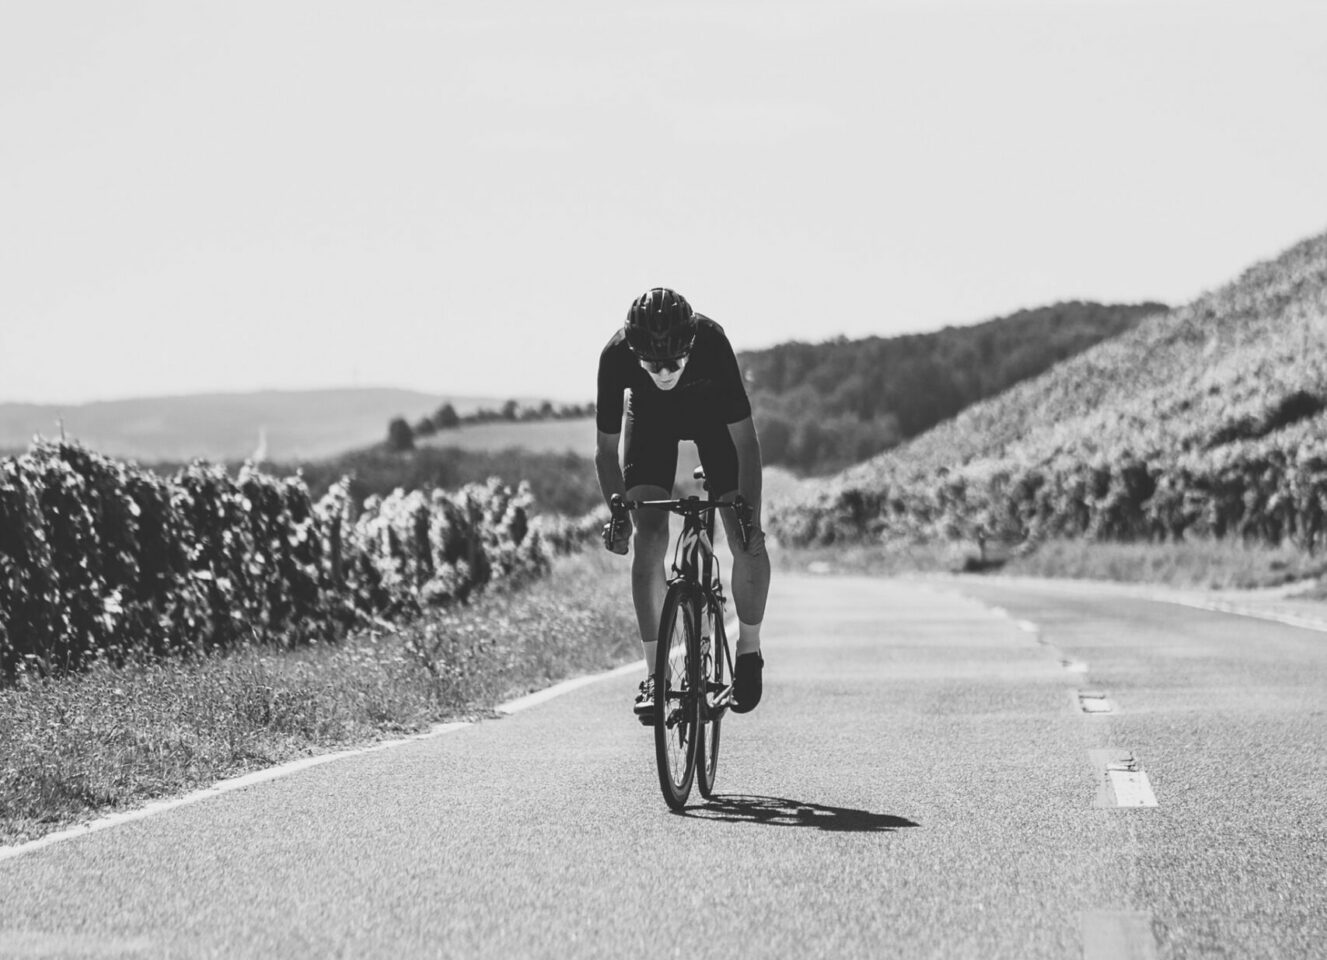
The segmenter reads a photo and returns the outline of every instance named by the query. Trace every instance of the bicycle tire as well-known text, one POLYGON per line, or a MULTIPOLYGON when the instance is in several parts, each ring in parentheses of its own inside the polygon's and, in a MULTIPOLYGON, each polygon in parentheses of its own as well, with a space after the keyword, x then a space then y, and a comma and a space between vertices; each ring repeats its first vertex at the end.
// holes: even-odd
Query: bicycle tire
MULTIPOLYGON (((712 601, 708 603, 702 627, 702 645, 701 664, 703 677, 707 685, 707 704, 727 686, 727 642, 721 607, 712 601), (705 627, 709 627, 709 651, 704 650, 705 627)), ((706 706, 701 719, 702 725, 697 762, 699 791, 705 799, 713 799, 718 764, 722 718, 726 707, 712 711, 706 706)))
POLYGON ((660 784, 666 802, 672 810, 682 810, 688 798, 694 778, 698 748, 700 705, 697 689, 699 679, 696 604, 691 591, 683 584, 672 584, 667 593, 661 618, 655 670, 655 733, 656 755, 660 784))

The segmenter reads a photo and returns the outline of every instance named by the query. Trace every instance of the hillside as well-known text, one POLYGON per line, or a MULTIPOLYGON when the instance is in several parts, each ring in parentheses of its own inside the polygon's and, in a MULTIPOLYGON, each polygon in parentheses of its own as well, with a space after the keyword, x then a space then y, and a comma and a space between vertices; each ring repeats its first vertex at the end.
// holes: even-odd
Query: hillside
POLYGON ((891 448, 923 432, 975 402, 994 395, 1094 345, 1132 329, 1146 317, 1166 310, 1163 304, 1107 305, 1074 301, 1023 311, 970 326, 950 327, 931 333, 887 338, 839 339, 817 344, 794 342, 738 355, 748 382, 766 463, 785 466, 804 474, 827 474, 891 448))
POLYGON ((905 446, 843 472, 816 495, 786 502, 779 521, 791 541, 900 534, 952 534, 980 526, 1020 537, 1047 533, 1171 537, 1196 529, 1219 535, 1234 532, 1276 541, 1292 535, 1315 547, 1320 537, 1317 498, 1327 423, 1327 234, 1304 241, 1191 304, 1145 319, 1137 327, 959 414, 905 446))
POLYGON ((282 460, 329 456, 383 440, 389 418, 399 415, 419 417, 448 402, 465 411, 490 401, 485 398, 450 397, 396 389, 352 388, 304 391, 276 391, 141 398, 72 405, 0 404, 0 450, 20 451, 26 449, 34 434, 59 438, 61 420, 66 436, 107 455, 147 461, 201 458, 218 461, 242 459, 252 456, 265 444, 265 459, 282 460))

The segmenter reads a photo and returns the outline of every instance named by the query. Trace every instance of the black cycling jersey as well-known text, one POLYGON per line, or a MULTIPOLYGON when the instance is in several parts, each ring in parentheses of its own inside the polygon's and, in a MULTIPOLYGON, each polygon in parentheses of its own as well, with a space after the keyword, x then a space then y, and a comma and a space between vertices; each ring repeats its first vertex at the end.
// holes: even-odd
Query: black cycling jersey
POLYGON ((751 409, 733 349, 721 326, 708 318, 697 314, 697 331, 694 346, 677 385, 668 391, 659 389, 626 343, 624 332, 619 328, 602 351, 598 371, 597 428, 604 433, 618 433, 622 428, 625 389, 631 390, 633 411, 657 414, 675 424, 683 438, 692 439, 710 426, 735 423, 750 417, 751 409))
POLYGON ((653 485, 670 491, 674 485, 679 440, 694 440, 713 492, 723 494, 737 489, 738 469, 736 450, 726 426, 751 417, 751 408, 732 347, 720 325, 699 314, 697 334, 690 356, 676 386, 666 392, 658 388, 627 345, 623 331, 619 329, 601 353, 598 377, 597 424, 600 431, 614 434, 622 430, 625 412, 624 479, 628 490, 640 485, 653 485), (623 402, 626 390, 630 401, 623 402))

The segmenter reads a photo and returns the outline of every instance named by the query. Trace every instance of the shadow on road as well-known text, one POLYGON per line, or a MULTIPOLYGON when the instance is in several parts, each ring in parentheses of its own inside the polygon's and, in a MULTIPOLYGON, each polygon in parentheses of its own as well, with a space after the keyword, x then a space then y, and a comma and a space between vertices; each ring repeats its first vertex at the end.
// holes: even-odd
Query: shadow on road
POLYGON ((730 796, 717 796, 704 805, 683 809, 681 815, 702 819, 736 822, 746 822, 785 827, 809 827, 825 831, 848 832, 891 832, 900 828, 920 826, 904 817, 775 797, 734 795, 730 796))

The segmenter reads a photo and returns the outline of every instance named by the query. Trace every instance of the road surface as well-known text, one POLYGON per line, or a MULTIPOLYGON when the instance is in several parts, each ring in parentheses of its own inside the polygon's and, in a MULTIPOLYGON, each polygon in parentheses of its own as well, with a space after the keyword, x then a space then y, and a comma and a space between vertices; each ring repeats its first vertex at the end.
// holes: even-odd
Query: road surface
POLYGON ((657 789, 651 734, 629 714, 637 676, 607 678, 517 714, 388 751, 366 753, 0 861, 0 957, 805 957, 1142 958, 1327 956, 1327 633, 1145 600, 1119 588, 1016 581, 914 581, 784 575, 776 581, 765 632, 766 698, 753 714, 726 720, 717 801, 670 814, 657 789))

